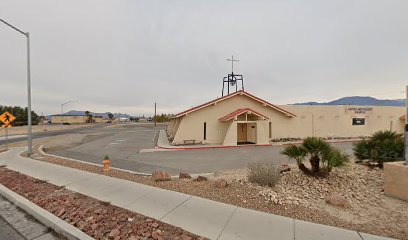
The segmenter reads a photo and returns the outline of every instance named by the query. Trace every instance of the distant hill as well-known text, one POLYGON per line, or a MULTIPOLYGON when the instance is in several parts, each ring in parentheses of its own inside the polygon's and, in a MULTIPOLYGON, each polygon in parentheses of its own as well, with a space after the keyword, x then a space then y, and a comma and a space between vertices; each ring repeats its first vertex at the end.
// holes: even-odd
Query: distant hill
MULTIPOLYGON (((85 111, 82 111, 72 110, 65 113, 63 114, 66 115, 71 115, 78 116, 85 115, 85 111)), ((120 113, 112 113, 115 119, 116 118, 130 118, 131 116, 131 115, 120 113)), ((90 113, 94 116, 101 116, 105 118, 108 118, 108 114, 111 112, 100 113, 96 113, 92 112, 90 113)))
POLYGON ((395 99, 391 100, 385 99, 377 99, 372 97, 356 96, 353 96, 349 97, 344 97, 333 101, 320 103, 318 102, 314 102, 296 103, 292 105, 352 105, 371 106, 405 106, 405 99, 395 99))

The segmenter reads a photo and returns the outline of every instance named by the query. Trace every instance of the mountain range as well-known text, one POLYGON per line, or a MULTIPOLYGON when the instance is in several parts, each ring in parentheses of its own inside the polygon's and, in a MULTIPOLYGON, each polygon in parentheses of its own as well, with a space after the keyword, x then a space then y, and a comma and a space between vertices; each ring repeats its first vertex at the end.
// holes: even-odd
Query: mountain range
MULTIPOLYGON (((62 114, 65 115, 69 115, 78 116, 85 115, 85 112, 87 111, 82 111, 72 110, 62 114)), ((114 118, 130 118, 131 116, 131 115, 120 113, 112 113, 114 118)), ((105 118, 108 118, 108 114, 111 112, 100 113, 96 113, 92 112, 90 114, 93 116, 101 116, 105 118)))
POLYGON ((372 106, 405 106, 406 102, 405 99, 377 99, 372 97, 364 96, 353 96, 349 97, 345 97, 335 100, 328 102, 308 102, 291 104, 294 105, 351 105, 372 106))

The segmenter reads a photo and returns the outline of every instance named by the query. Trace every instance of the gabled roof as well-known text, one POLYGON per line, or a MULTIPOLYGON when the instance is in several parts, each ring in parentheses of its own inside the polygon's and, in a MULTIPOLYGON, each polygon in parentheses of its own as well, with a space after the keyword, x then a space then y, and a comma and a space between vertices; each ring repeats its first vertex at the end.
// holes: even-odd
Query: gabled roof
POLYGON ((177 118, 188 114, 195 111, 217 103, 224 100, 228 99, 237 95, 244 95, 254 100, 259 102, 264 105, 272 108, 277 111, 282 113, 283 114, 288 117, 295 117, 296 115, 276 106, 249 93, 242 90, 235 92, 220 98, 215 99, 206 103, 200 105, 189 109, 179 113, 174 116, 173 118, 177 118))
POLYGON ((244 113, 248 113, 253 114, 264 119, 270 120, 269 119, 269 118, 249 108, 244 108, 242 109, 238 109, 226 115, 219 119, 221 121, 228 121, 239 115, 243 114, 244 113))

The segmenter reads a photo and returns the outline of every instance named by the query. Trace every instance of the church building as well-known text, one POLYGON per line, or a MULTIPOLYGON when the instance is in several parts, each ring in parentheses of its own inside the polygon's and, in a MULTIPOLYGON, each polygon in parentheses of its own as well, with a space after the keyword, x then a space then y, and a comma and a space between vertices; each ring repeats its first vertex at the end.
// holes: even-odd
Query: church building
POLYGON ((400 117, 404 115, 404 107, 380 106, 352 106, 348 105, 326 106, 313 105, 309 106, 299 105, 290 105, 276 106, 249 93, 241 90, 181 112, 172 117, 167 130, 171 143, 175 145, 181 145, 190 143, 213 144, 228 146, 234 146, 242 144, 256 144, 260 145, 269 144, 273 140, 289 138, 305 138, 311 136, 330 138, 341 138, 369 136, 380 130, 392 130, 399 133, 403 133, 404 119, 400 117))
POLYGON ((401 117, 405 114, 405 107, 384 106, 318 105, 282 105, 278 106, 249 93, 244 90, 242 75, 237 75, 233 73, 223 79, 223 84, 227 84, 227 89, 223 87, 223 93, 227 90, 227 95, 186 110, 175 115, 171 118, 167 130, 167 134, 172 145, 192 144, 206 144, 230 146, 245 144, 251 144, 264 145, 269 144, 273 141, 283 141, 287 139, 302 139, 310 136, 328 138, 352 138, 370 136, 375 132, 381 130, 390 130, 403 133, 405 119, 401 117), (238 82, 241 82, 241 90, 238 90, 238 82), (235 91, 230 93, 230 86, 235 91))

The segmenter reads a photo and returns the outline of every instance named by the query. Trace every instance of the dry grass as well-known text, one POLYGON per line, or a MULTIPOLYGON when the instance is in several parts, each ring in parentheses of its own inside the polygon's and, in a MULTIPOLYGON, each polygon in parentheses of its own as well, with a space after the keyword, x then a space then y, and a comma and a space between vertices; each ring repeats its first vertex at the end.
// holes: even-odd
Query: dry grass
POLYGON ((258 163, 250 163, 248 166, 248 180, 249 182, 258 184, 262 186, 267 186, 272 187, 276 185, 280 178, 280 169, 275 165, 271 163, 260 163, 256 162, 258 163))

